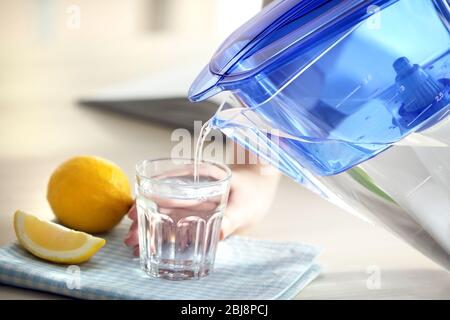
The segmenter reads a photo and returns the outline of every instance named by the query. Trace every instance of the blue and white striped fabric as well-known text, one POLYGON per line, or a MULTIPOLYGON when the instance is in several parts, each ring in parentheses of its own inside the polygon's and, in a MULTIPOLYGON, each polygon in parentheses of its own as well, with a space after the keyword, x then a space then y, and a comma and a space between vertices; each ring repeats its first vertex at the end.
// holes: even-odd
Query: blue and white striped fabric
POLYGON ((49 292, 82 299, 207 299, 292 299, 320 273, 320 267, 313 262, 319 251, 316 247, 294 242, 277 242, 258 240, 234 236, 220 243, 218 249, 214 272, 204 279, 187 281, 173 281, 151 278, 139 269, 139 262, 124 245, 122 240, 129 223, 124 223, 107 236, 107 244, 88 262, 78 266, 68 266, 49 263, 31 256, 16 243, 10 244, 0 249, 0 283, 49 292))

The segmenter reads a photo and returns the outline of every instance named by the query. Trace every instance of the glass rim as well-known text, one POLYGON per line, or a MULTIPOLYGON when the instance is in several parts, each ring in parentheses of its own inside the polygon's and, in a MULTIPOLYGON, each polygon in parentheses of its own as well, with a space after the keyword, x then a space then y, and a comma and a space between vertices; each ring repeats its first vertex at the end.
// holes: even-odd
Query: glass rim
MULTIPOLYGON (((178 158, 163 157, 159 158, 151 159, 146 159, 139 162, 135 165, 135 170, 138 177, 149 181, 154 184, 165 185, 178 185, 174 182, 169 182, 155 179, 146 175, 142 174, 139 169, 141 166, 141 170, 145 166, 151 163, 156 163, 156 162, 177 160, 180 161, 190 161, 191 164, 194 165, 194 159, 190 158, 178 158)), ((206 160, 201 160, 198 164, 208 164, 217 167, 225 172, 226 176, 224 178, 214 181, 207 182, 197 183, 193 181, 182 185, 184 187, 201 187, 219 185, 226 182, 230 180, 232 176, 232 172, 230 168, 224 164, 219 163, 214 161, 206 160)))

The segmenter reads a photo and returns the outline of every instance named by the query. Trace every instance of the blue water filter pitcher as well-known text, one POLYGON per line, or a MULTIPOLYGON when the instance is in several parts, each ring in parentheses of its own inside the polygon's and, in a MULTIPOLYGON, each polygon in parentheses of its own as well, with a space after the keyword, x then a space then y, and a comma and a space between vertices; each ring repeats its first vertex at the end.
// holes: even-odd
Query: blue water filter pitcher
POLYGON ((212 119, 212 124, 238 143, 270 162, 288 176, 356 215, 380 223, 444 267, 450 269, 450 76, 450 41, 449 30, 450 4, 445 0, 349 0, 345 1, 323 0, 285 0, 273 2, 229 36, 218 49, 190 87, 189 96, 192 101, 200 101, 224 91, 229 92, 229 98, 212 119))

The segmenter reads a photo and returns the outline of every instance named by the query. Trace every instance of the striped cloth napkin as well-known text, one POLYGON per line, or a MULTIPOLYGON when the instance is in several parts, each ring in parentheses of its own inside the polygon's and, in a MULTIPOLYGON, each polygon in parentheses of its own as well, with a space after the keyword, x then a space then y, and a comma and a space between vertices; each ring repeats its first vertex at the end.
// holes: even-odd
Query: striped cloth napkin
POLYGON ((214 271, 211 275, 200 280, 173 281, 151 278, 140 270, 138 261, 123 243, 123 239, 129 225, 125 221, 106 237, 107 243, 89 262, 76 266, 61 265, 49 263, 34 257, 21 248, 16 242, 0 248, 0 283, 26 288, 54 293, 66 296, 84 299, 219 299, 227 300, 248 299, 292 299, 320 273, 320 268, 314 261, 319 252, 318 248, 310 245, 294 242, 276 242, 233 236, 219 244, 214 271))

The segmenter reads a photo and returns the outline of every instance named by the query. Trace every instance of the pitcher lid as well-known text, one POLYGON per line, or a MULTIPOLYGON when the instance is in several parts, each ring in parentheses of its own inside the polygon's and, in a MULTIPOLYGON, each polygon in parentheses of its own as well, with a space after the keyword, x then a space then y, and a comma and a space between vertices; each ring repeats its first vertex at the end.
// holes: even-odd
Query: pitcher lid
MULTIPOLYGON (((203 70, 194 82, 189 91, 189 98, 194 101, 203 100, 221 91, 220 85, 229 82, 233 82, 245 79, 268 67, 273 67, 286 61, 312 47, 320 45, 324 40, 346 32, 376 12, 399 0, 350 0, 346 1, 334 0, 283 0, 272 3, 230 35, 214 54, 209 64, 203 70)), ((326 46, 318 50, 326 50, 326 46)))

